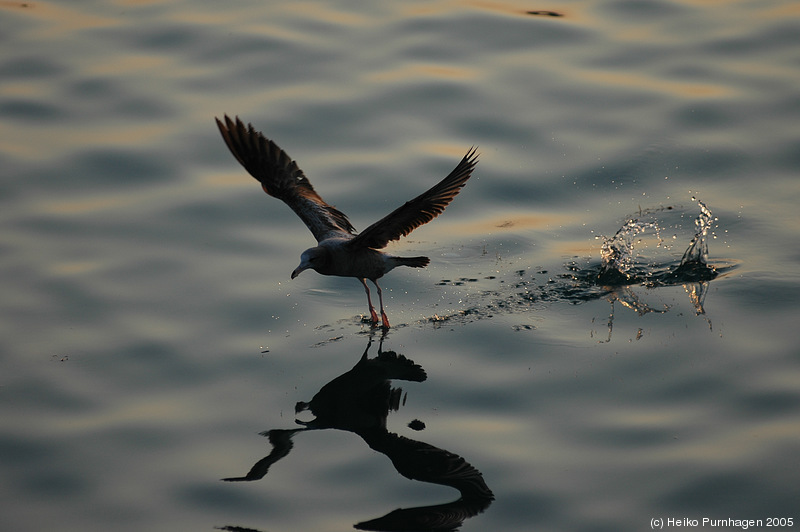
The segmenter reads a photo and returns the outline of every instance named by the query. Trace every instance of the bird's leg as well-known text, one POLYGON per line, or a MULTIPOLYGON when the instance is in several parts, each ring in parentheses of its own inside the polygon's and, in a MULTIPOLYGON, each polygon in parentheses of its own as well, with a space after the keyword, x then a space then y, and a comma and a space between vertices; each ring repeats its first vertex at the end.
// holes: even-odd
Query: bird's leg
POLYGON ((390 326, 387 315, 384 311, 383 303, 382 298, 382 291, 376 280, 372 281, 376 286, 379 297, 380 309, 383 328, 387 329, 391 327, 390 326))
POLYGON ((374 326, 378 321, 378 317, 374 307, 371 301, 371 297, 369 288, 364 278, 360 278, 359 280, 364 287, 366 292, 368 303, 371 316, 371 322, 374 326))

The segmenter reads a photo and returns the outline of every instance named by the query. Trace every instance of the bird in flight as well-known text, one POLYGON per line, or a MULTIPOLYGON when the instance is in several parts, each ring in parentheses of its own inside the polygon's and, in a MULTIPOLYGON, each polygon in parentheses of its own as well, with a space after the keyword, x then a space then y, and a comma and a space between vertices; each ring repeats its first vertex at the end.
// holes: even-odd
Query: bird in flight
POLYGON ((382 326, 387 329, 391 326, 384 310, 381 290, 377 280, 397 266, 424 267, 430 263, 429 257, 397 257, 381 251, 390 241, 396 240, 438 216, 460 191, 470 177, 478 161, 476 148, 471 148, 451 173, 436 185, 393 211, 358 234, 345 214, 323 200, 297 165, 281 148, 253 128, 252 124, 245 125, 237 116, 235 122, 225 114, 224 121, 215 118, 221 134, 233 155, 252 176, 261 183, 264 192, 283 201, 301 218, 317 240, 317 246, 305 250, 301 255, 301 262, 291 274, 292 280, 306 269, 312 269, 321 274, 357 278, 365 288, 372 326, 377 326, 379 322, 366 280, 373 281, 378 293, 382 326))

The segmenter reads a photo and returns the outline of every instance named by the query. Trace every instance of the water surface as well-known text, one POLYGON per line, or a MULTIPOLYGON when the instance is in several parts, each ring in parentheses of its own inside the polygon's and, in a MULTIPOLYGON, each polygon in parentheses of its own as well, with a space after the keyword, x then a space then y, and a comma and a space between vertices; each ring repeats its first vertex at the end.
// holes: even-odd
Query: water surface
POLYGON ((0 2, 0 112, 0 224, 0 372, 2 529, 24 530, 352 530, 382 517, 447 515, 462 530, 644 530, 654 517, 765 519, 796 516, 800 413, 798 219, 800 10, 793 2, 585 1, 523 2, 169 2, 0 2), (227 151, 213 123, 224 112, 251 122, 295 158, 321 194, 362 229, 448 173, 471 145, 482 153, 474 177, 442 216, 389 248, 393 253, 431 256, 427 270, 395 270, 381 282, 393 328, 385 337, 360 321, 367 307, 358 282, 306 273, 292 281, 288 276, 313 238, 288 208, 264 194, 227 151), (300 431, 277 447, 259 432, 287 435, 320 415, 295 409, 367 356, 375 360, 379 348, 419 365, 426 379, 388 372, 355 403, 371 415, 360 423, 300 431), (632 220, 654 225, 628 241, 634 262, 625 280, 600 280, 604 244, 632 220), (420 449, 441 458, 436 479, 413 472, 420 449), (714 272, 668 278, 689 254, 714 272), (257 481, 223 482, 243 475, 277 448, 267 472, 257 481), (701 248, 692 246, 702 208, 711 212, 701 248))

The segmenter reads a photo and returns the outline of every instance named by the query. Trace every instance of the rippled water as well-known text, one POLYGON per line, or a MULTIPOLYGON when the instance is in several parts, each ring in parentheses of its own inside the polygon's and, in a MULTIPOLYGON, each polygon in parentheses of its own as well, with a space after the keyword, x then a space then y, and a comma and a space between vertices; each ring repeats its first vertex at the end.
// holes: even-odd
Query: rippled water
POLYGON ((791 1, 415 2, 128 2, 0 2, 0 161, 4 170, 0 184, 0 328, 0 481, 2 530, 271 530, 432 529, 431 521, 466 530, 644 530, 655 519, 797 519, 800 468, 799 239, 800 8, 791 1), (473 177, 445 214, 389 248, 393 253, 432 257, 426 270, 396 269, 381 282, 393 328, 385 336, 361 322, 367 303, 356 280, 289 274, 314 239, 288 208, 263 193, 226 150, 213 121, 226 112, 251 122, 295 158, 320 193, 362 229, 448 173, 471 145, 482 153, 473 177), (621 280, 602 279, 604 243, 622 229, 634 261, 621 280), (646 231, 624 233, 631 219, 646 231))

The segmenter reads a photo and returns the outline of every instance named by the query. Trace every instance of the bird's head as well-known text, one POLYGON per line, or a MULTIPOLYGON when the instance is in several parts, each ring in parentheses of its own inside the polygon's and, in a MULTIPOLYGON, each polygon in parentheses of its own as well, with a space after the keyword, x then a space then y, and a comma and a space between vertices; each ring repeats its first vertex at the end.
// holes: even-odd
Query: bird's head
POLYGON ((327 262, 327 251, 319 246, 305 250, 301 255, 301 261, 298 267, 293 270, 290 277, 293 279, 299 275, 303 270, 312 269, 319 271, 327 262))

